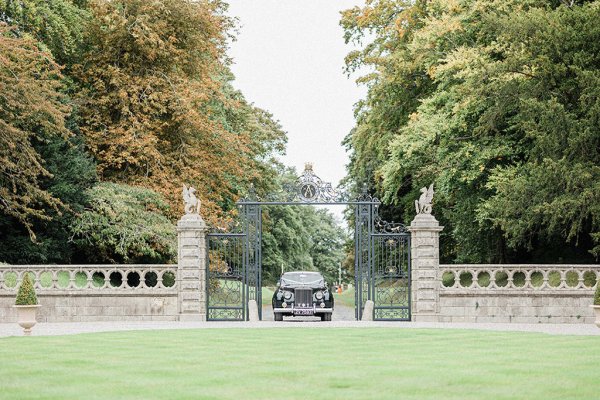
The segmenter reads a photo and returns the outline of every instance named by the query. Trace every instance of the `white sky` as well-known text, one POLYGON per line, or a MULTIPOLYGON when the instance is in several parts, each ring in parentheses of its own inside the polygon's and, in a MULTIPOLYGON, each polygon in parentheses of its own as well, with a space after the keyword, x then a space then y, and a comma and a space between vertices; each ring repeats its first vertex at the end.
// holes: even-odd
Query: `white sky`
MULTIPOLYGON (((231 44, 229 54, 233 59, 232 70, 235 76, 234 86, 242 91, 247 100, 259 107, 270 111, 288 133, 287 153, 282 160, 286 165, 295 167, 300 173, 304 168, 304 162, 313 162, 315 174, 336 186, 345 175, 345 167, 349 160, 341 142, 354 125, 353 105, 360 99, 366 97, 366 88, 355 83, 356 75, 348 79, 343 71, 345 55, 354 48, 344 43, 343 30, 339 25, 340 11, 365 2, 356 0, 230 0, 229 14, 239 19, 240 30, 235 42, 231 44)), ((337 207, 332 210, 338 217, 343 209, 337 207)))

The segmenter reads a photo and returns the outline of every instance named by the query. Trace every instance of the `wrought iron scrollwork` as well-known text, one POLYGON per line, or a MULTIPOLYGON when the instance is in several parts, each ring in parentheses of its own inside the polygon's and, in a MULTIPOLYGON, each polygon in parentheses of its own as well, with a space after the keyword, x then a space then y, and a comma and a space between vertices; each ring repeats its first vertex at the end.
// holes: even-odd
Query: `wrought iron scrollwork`
POLYGON ((404 233, 408 232, 407 228, 404 224, 400 223, 384 221, 378 216, 376 216, 374 223, 375 228, 378 233, 404 233))
MULTIPOLYGON (((241 199, 239 203, 257 202, 281 202, 290 203, 290 202, 303 204, 310 203, 327 203, 331 204, 342 203, 346 203, 352 200, 349 194, 343 190, 334 188, 332 184, 324 181, 314 173, 312 164, 307 163, 303 172, 294 182, 283 185, 282 190, 266 195, 264 199, 258 198, 253 187, 250 188, 250 192, 245 198, 241 199)), ((373 201, 372 197, 363 199, 357 199, 354 201, 373 201)))
POLYGON ((209 233, 214 234, 237 233, 243 233, 244 228, 243 224, 238 217, 229 221, 227 221, 218 226, 215 226, 210 229, 209 233))
POLYGON ((374 319, 379 320, 410 320, 410 235, 406 233, 372 233, 371 247, 373 262, 372 278, 374 305, 374 319))
POLYGON ((208 257, 207 280, 206 285, 208 294, 207 298, 208 320, 243 320, 245 305, 244 299, 245 287, 244 277, 245 273, 244 262, 244 244, 245 236, 240 234, 226 233, 210 233, 208 237, 208 257))
POLYGON ((365 202, 380 203, 380 200, 376 197, 375 197, 368 193, 368 188, 366 184, 364 184, 362 188, 361 194, 356 198, 357 203, 358 202, 365 202))
POLYGON ((408 233, 407 227, 403 224, 392 221, 386 221, 381 218, 378 213, 379 207, 377 204, 374 208, 374 226, 375 232, 380 233, 388 233, 393 234, 408 233))

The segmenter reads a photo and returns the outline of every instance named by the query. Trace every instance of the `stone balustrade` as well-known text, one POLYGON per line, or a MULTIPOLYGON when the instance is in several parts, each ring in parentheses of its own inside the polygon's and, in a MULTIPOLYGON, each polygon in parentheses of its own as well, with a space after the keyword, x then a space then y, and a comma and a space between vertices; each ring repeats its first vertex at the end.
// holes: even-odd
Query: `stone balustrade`
POLYGON ((592 323, 594 318, 590 305, 593 300, 594 290, 600 277, 600 265, 542 264, 481 264, 477 265, 461 264, 439 265, 438 276, 438 287, 439 295, 436 311, 439 322, 522 323, 592 323))
POLYGON ((536 290, 567 290, 589 291, 594 289, 600 277, 600 265, 553 264, 453 264, 451 265, 439 265, 439 274, 440 287, 441 291, 474 290, 489 290, 498 291, 517 290, 521 291, 529 289, 536 290))
POLYGON ((125 265, 0 265, 0 322, 16 321, 16 313, 13 306, 20 281, 28 274, 32 277, 40 306, 37 317, 39 322, 113 321, 144 320, 177 320, 179 316, 178 300, 179 292, 179 280, 178 265, 142 265, 129 264, 125 265))
POLYGON ((37 317, 39 322, 114 321, 143 320, 206 320, 205 282, 206 260, 205 235, 208 228, 198 213, 186 213, 178 223, 178 263, 166 265, 139 264, 109 265, 16 265, 0 264, 0 322, 15 322, 17 317, 14 305, 17 290, 26 274, 31 275, 40 306, 37 317))
POLYGON ((16 293, 18 287, 25 274, 30 274, 36 289, 39 293, 48 293, 56 291, 120 291, 143 290, 155 292, 177 291, 177 265, 137 265, 133 264, 115 265, 0 265, 0 292, 16 293))

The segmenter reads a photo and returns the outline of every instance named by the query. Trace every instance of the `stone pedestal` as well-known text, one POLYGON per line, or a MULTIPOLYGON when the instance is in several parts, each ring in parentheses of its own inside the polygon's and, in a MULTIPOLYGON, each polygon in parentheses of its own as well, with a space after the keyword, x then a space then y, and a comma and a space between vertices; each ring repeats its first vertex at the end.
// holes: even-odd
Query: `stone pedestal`
POLYGON ((178 300, 179 318, 182 321, 206 321, 206 282, 207 256, 206 241, 207 227, 202 217, 198 214, 186 214, 179 221, 177 225, 178 239, 178 280, 179 296, 178 300))
POLYGON ((431 214, 417 214, 408 229, 411 233, 411 280, 412 320, 420 322, 437 322, 439 311, 439 289, 440 283, 439 278, 439 233, 443 228, 431 214))

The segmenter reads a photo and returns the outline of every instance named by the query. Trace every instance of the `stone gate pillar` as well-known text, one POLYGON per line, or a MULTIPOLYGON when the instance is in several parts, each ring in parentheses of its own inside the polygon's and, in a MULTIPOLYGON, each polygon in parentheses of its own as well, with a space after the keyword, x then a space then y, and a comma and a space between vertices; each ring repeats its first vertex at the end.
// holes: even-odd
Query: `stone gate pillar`
POLYGON ((433 185, 431 185, 428 192, 426 188, 421 189, 423 196, 416 202, 417 214, 408 229, 411 233, 411 312, 413 321, 424 322, 438 322, 439 289, 440 285, 439 274, 439 234, 443 228, 431 213, 431 200, 433 196, 433 185), (422 199, 428 194, 428 198, 422 199))
POLYGON ((207 261, 206 236, 208 228, 201 216, 197 213, 186 213, 179 221, 177 225, 178 239, 178 293, 179 321, 206 321, 206 275, 207 261))

